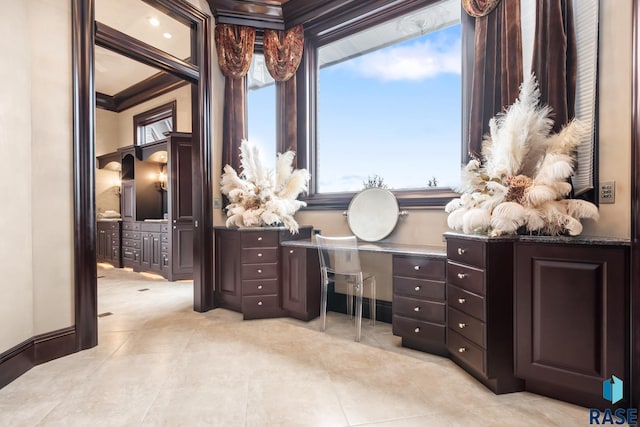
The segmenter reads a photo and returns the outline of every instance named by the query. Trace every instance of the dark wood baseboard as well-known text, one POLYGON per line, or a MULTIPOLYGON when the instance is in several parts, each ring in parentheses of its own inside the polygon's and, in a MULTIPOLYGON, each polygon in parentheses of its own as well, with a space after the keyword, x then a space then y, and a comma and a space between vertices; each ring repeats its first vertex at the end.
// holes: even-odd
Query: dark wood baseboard
MULTIPOLYGON (((329 285, 327 297, 327 310, 347 314, 347 307, 345 294, 337 293, 334 290, 333 285, 331 282, 329 285)), ((392 323, 392 303, 388 301, 378 300, 376 302, 376 321, 379 321, 387 323, 392 323)), ((364 297, 363 300, 363 318, 370 318, 370 308, 369 298, 364 297)))
POLYGON ((77 352, 76 335, 75 326, 70 327, 35 336, 0 354, 0 389, 8 384, 35 366, 48 361, 77 352))

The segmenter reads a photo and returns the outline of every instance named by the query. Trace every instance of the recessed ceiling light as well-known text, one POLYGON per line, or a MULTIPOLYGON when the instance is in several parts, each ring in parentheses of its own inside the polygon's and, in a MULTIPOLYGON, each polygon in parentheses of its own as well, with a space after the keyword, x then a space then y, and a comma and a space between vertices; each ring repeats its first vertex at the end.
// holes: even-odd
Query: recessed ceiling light
POLYGON ((152 18, 149 18, 149 22, 152 26, 156 27, 159 26, 160 23, 158 19, 154 17, 150 17, 152 18))
POLYGON ((163 32, 163 37, 167 39, 171 39, 172 37, 172 35, 170 33, 166 32, 164 34, 163 32))

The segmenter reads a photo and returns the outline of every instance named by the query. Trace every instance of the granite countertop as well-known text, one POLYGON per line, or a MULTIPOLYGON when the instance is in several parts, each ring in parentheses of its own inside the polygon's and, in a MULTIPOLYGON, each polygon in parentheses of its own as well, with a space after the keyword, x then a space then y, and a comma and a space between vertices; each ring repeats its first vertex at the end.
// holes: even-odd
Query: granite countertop
MULTIPOLYGON (((386 242, 358 242, 358 250, 365 252, 375 252, 395 254, 414 255, 425 255, 446 258, 446 246, 426 245, 406 244, 386 242)), ((284 241, 281 244, 282 246, 293 247, 316 248, 315 239, 308 239, 284 241)))
POLYGON ((492 237, 485 235, 473 235, 456 232, 444 232, 444 238, 451 237, 473 240, 492 241, 516 241, 525 243, 529 242, 534 243, 556 243, 582 245, 624 246, 630 246, 630 239, 626 239, 613 237, 580 235, 578 236, 553 236, 531 235, 512 235, 492 237))
POLYGON ((121 222, 122 220, 122 218, 101 218, 97 219, 97 222, 121 222))

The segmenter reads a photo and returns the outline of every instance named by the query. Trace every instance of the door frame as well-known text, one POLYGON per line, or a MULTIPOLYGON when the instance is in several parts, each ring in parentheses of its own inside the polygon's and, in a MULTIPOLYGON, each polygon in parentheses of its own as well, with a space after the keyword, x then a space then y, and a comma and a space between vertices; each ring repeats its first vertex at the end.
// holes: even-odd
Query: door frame
POLYGON ((138 61, 161 69, 189 81, 191 86, 193 150, 192 157, 193 180, 194 260, 194 311, 203 312, 214 308, 213 277, 213 226, 212 203, 213 192, 211 158, 212 153, 211 136, 211 18, 184 0, 142 0, 191 28, 191 62, 184 61, 129 37, 121 37, 109 28, 95 23, 95 0, 71 0, 72 12, 72 74, 73 96, 73 174, 74 212, 73 223, 74 245, 74 277, 76 346, 78 351, 96 346, 98 337, 97 322, 97 292, 95 178, 95 102, 94 47, 97 41, 102 45, 138 61))

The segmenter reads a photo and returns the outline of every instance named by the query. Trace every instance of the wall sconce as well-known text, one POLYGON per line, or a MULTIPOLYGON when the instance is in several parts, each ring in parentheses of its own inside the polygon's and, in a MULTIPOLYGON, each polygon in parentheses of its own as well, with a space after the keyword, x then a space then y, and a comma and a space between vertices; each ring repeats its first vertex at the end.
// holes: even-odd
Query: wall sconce
POLYGON ((162 190, 167 191, 168 189, 167 176, 165 172, 161 171, 158 175, 158 185, 160 190, 162 190))
POLYGON ((118 174, 115 178, 113 182, 113 188, 112 186, 115 195, 118 196, 122 195, 121 194, 121 180, 119 176, 119 172, 116 173, 118 174))

